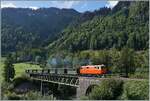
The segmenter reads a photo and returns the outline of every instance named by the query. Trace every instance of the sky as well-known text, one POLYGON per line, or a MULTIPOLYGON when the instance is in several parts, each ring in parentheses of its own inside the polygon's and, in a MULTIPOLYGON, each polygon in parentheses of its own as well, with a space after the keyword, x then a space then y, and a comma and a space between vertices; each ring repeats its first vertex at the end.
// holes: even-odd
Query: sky
POLYGON ((30 8, 34 10, 35 10, 42 7, 46 8, 50 7, 65 8, 72 8, 80 12, 91 11, 93 11, 102 7, 108 7, 112 8, 119 2, 117 1, 100 0, 72 0, 74 1, 70 0, 1 0, 1 8, 9 7, 20 8, 30 8))

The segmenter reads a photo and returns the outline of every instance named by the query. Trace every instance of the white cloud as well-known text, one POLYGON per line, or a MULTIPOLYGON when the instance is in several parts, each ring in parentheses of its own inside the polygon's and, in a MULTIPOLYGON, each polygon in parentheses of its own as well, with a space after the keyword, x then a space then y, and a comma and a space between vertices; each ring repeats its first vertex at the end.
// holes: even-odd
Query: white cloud
POLYGON ((27 8, 31 8, 32 10, 36 10, 40 7, 31 6, 27 8))
POLYGON ((116 5, 118 5, 116 4, 120 1, 107 1, 106 7, 112 8, 116 5))
MULTIPOLYGON (((75 5, 76 5, 81 1, 75 1, 71 0, 73 1, 69 0, 71 1, 67 0, 63 0, 65 1, 49 1, 50 4, 49 7, 53 7, 62 8, 71 8, 75 5)), ((30 8, 34 10, 36 10, 40 7, 32 6, 33 5, 27 6, 28 5, 24 6, 21 6, 15 5, 15 3, 8 1, 10 2, 6 1, 2 1, 4 2, 1 2, 1 8, 11 7, 16 8, 20 7, 21 8, 30 8)))
POLYGON ((5 2, 1 2, 1 8, 12 7, 12 8, 16 8, 16 7, 13 3, 5 2))
POLYGON ((50 5, 52 6, 60 8, 70 8, 79 3, 81 1, 51 1, 52 4, 50 5))

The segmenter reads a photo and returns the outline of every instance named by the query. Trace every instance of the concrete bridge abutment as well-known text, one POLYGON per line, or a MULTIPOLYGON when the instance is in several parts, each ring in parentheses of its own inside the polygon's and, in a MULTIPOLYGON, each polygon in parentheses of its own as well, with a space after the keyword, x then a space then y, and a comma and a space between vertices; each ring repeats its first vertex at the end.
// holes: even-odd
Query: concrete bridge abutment
POLYGON ((87 77, 79 77, 79 88, 78 86, 76 94, 78 100, 79 98, 80 100, 81 96, 85 96, 87 93, 87 91, 89 87, 99 85, 101 82, 101 80, 98 80, 97 78, 97 80, 93 78, 94 79, 87 77))

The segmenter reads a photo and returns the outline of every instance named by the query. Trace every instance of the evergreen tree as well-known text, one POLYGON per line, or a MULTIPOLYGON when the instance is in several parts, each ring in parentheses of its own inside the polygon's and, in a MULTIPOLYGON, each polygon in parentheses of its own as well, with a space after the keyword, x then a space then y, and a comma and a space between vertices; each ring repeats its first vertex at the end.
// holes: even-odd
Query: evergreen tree
POLYGON ((125 72, 125 76, 128 77, 128 73, 133 73, 135 70, 134 66, 135 68, 134 63, 134 51, 133 50, 128 48, 129 47, 124 47, 121 52, 121 55, 119 63, 120 69, 121 72, 125 72))
POLYGON ((4 79, 6 82, 10 82, 11 80, 12 79, 13 79, 15 75, 15 71, 13 63, 13 59, 12 55, 9 54, 7 57, 6 62, 5 60, 4 72, 3 76, 4 74, 4 79))

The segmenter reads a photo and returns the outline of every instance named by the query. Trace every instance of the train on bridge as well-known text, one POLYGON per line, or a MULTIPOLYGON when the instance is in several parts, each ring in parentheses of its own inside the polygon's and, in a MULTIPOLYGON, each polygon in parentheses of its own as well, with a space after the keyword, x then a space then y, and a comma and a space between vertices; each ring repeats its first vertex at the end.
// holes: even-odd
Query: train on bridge
POLYGON ((90 65, 82 66, 76 69, 74 68, 54 68, 48 69, 36 70, 38 69, 32 70, 26 70, 27 73, 31 73, 29 72, 36 73, 48 74, 61 75, 71 75, 86 76, 100 76, 106 74, 110 74, 111 72, 106 66, 102 64, 103 65, 90 65))
POLYGON ((81 66, 79 69, 79 70, 78 74, 83 75, 99 75, 111 73, 110 72, 108 69, 107 67, 106 69, 106 66, 102 64, 103 65, 93 65, 81 66))

